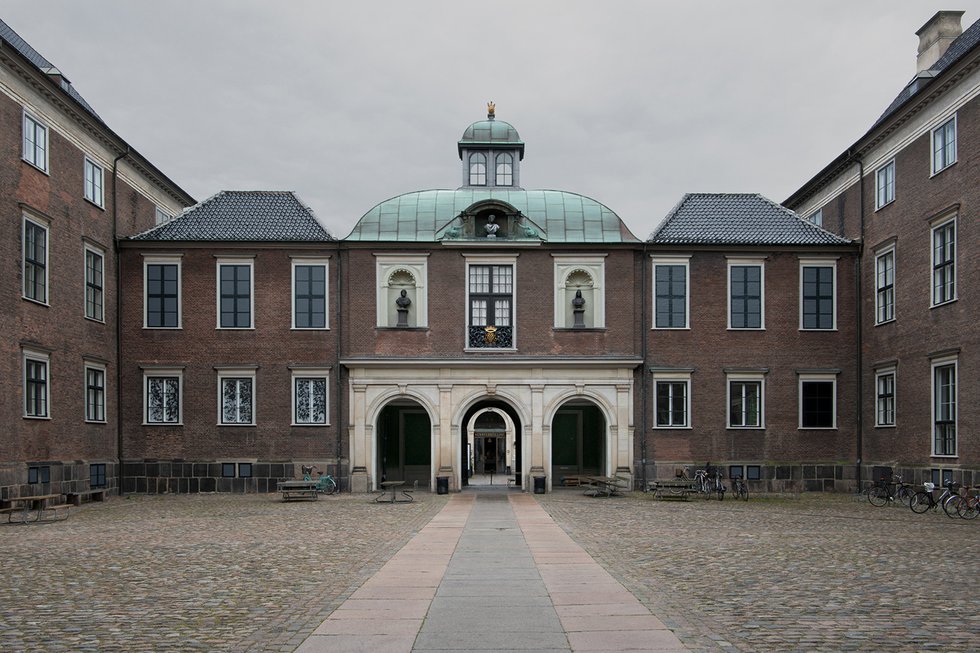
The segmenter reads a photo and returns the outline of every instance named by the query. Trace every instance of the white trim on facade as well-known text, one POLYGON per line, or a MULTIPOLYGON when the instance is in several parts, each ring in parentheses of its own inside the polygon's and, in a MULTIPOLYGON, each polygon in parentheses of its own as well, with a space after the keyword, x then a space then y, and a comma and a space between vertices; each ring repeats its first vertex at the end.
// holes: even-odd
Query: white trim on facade
POLYGON ((589 276, 593 282, 591 298, 586 305, 587 309, 591 305, 591 324, 587 323, 585 328, 605 329, 605 294, 604 265, 607 254, 552 254, 554 265, 554 328, 573 328, 574 322, 569 323, 569 301, 566 293, 569 276, 580 271, 589 276))
POLYGON ((399 255, 375 253, 376 281, 376 326, 383 328, 394 327, 397 322, 397 311, 391 310, 394 299, 390 296, 391 280, 397 272, 404 272, 413 278, 415 291, 413 301, 409 314, 409 325, 415 328, 428 328, 428 285, 427 270, 428 254, 399 255), (414 324, 412 324, 412 310, 414 306, 414 324))
MULTIPOLYGON (((319 257, 310 257, 306 258, 291 258, 291 277, 290 296, 291 300, 290 311, 290 325, 292 330, 315 331, 325 331, 330 329, 330 278, 329 258, 319 257), (296 270, 297 266, 322 267, 324 271, 324 325, 312 327, 296 327, 296 270)), ((254 307, 254 295, 253 302, 254 307)))
POLYGON ((690 310, 691 293, 690 274, 690 263, 691 255, 674 255, 670 256, 650 255, 651 267, 651 291, 652 303, 651 330, 691 330, 690 310), (657 290, 656 285, 657 281, 656 272, 658 266, 683 266, 685 270, 685 289, 684 326, 678 327, 667 326, 663 327, 657 326, 657 290))
POLYGON ((143 309, 143 329, 158 329, 177 330, 182 329, 182 305, 183 301, 182 280, 182 254, 169 254, 163 255, 143 254, 143 289, 142 293, 143 309), (148 326, 148 295, 147 268, 151 265, 176 265, 177 291, 177 325, 172 327, 162 326, 148 326))

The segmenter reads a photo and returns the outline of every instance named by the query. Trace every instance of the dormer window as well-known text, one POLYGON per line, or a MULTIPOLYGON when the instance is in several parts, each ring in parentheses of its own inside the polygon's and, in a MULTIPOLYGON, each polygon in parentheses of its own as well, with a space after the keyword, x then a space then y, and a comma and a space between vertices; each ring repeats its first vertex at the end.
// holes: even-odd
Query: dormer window
POLYGON ((487 183, 487 158, 485 154, 477 152, 470 155, 469 160, 469 184, 475 186, 485 186, 487 183))
POLYGON ((511 154, 507 153, 501 153, 496 155, 495 185, 500 186, 513 186, 513 158, 511 154))

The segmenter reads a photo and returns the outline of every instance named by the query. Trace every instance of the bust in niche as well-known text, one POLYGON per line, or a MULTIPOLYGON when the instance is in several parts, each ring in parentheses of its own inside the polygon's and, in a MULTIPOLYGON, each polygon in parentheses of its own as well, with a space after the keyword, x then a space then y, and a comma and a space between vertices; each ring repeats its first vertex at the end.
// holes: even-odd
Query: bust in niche
POLYGON ((412 303, 411 299, 407 296, 407 291, 402 289, 399 296, 395 301, 397 308, 398 316, 397 327, 409 327, 407 316, 409 307, 412 303))
POLYGON ((584 322, 584 312, 585 300, 580 289, 576 291, 575 296, 572 301, 574 320, 573 328, 583 328, 586 326, 584 322))
POLYGON ((494 239, 497 237, 497 233, 500 227, 500 225, 495 222, 495 215, 491 213, 488 217, 488 221, 484 228, 486 232, 486 237, 489 239, 494 239))

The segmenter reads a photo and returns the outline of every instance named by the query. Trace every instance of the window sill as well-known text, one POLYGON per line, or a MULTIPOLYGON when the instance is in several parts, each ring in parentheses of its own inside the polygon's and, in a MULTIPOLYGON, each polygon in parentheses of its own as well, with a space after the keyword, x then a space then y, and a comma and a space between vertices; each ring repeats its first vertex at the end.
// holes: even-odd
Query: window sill
POLYGON ((957 459, 959 454, 936 454, 934 453, 929 457, 934 458, 943 459, 947 460, 952 459, 957 459))
POLYGON ((802 426, 798 427, 798 431, 807 431, 811 430, 824 431, 829 431, 838 430, 838 426, 822 427, 809 427, 802 426))
POLYGON ((425 326, 407 327, 376 326, 374 330, 381 332, 422 332, 429 331, 429 327, 425 326))
POLYGON ((221 427, 238 427, 253 428, 258 425, 255 423, 217 423, 216 426, 221 427))
POLYGON ((933 309, 938 308, 952 304, 956 302, 959 299, 955 297, 953 299, 940 303, 930 305, 930 310, 933 309))
POLYGON ((255 331, 255 326, 245 327, 225 327, 217 326, 215 329, 219 331, 255 331))
POLYGON ((767 427, 763 426, 730 426, 726 426, 726 430, 737 431, 741 430, 748 431, 765 431, 767 427))
POLYGON ((40 167, 26 159, 22 158, 23 162, 32 168, 50 177, 49 169, 40 167))
POLYGON ((952 167, 958 162, 958 159, 951 162, 942 168, 938 170, 932 171, 930 178, 933 178, 952 167))
POLYGON ((85 320, 96 323, 104 325, 105 324, 105 320, 87 316, 85 316, 85 320))
POLYGON ((502 352, 515 353, 519 350, 515 347, 512 348, 494 347, 470 348, 466 347, 468 348, 464 348, 464 353, 485 353, 502 352))
POLYGON ((299 428, 310 427, 318 427, 322 428, 330 426, 330 423, 291 423, 290 426, 299 428))
POLYGON ((835 327, 833 328, 799 328, 800 333, 801 332, 836 332, 839 330, 835 327))
POLYGON ((671 430, 691 430, 694 428, 691 426, 651 426, 652 430, 660 431, 671 430))
POLYGON ((553 330, 557 332, 604 332, 608 330, 604 327, 553 327, 553 330))
POLYGON ((30 298, 22 295, 22 299, 33 304, 50 308, 50 305, 46 302, 30 298))
POLYGON ((88 203, 93 206, 104 212, 106 210, 105 209, 104 205, 98 203, 87 197, 82 198, 88 203))
POLYGON ((766 331, 765 327, 728 327, 727 330, 730 331, 766 331))
POLYGON ((40 416, 26 415, 22 415, 23 419, 31 420, 35 420, 46 421, 52 418, 49 416, 40 416))
POLYGON ((651 331, 682 331, 691 330, 691 327, 687 326, 681 327, 657 327, 655 326, 650 328, 651 331))
POLYGON ((874 428, 879 429, 892 429, 896 428, 896 424, 876 424, 875 423, 874 428))
POLYGON ((143 421, 142 426, 157 427, 180 427, 184 426, 182 422, 147 422, 143 421))
POLYGON ((877 322, 873 325, 876 327, 882 326, 894 323, 896 320, 896 318, 890 318, 892 319, 881 321, 882 322, 877 322))
POLYGON ((147 330, 172 331, 177 331, 182 330, 182 326, 172 327, 166 327, 148 326, 144 325, 142 329, 147 330))
POLYGON ((295 326, 291 327, 291 331, 309 331, 313 332, 320 331, 330 331, 330 327, 296 327, 295 326))
POLYGON ((92 420, 86 419, 85 422, 87 424, 107 425, 107 420, 92 420))
POLYGON ((876 213, 881 210, 889 206, 895 202, 894 198, 880 205, 876 205, 876 207, 874 210, 876 213))

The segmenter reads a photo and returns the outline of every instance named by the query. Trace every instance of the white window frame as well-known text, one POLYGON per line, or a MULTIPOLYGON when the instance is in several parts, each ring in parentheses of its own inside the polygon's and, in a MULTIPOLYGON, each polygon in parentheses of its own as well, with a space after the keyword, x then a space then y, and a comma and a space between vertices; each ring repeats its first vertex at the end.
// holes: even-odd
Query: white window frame
POLYGON ((51 265, 50 224, 45 220, 24 214, 22 218, 21 249, 21 274, 23 278, 21 285, 22 297, 28 301, 47 306, 50 305, 50 269, 51 265), (45 254, 44 269, 44 296, 43 300, 27 296, 27 276, 26 272, 27 266, 27 226, 28 222, 42 229, 44 233, 44 250, 45 254))
POLYGON ((692 390, 691 373, 684 371, 658 371, 652 372, 652 386, 653 396, 652 400, 653 412, 652 428, 660 430, 671 429, 685 429, 689 430, 693 428, 693 418, 691 411, 693 405, 692 396, 692 390), (658 392, 657 387, 660 382, 685 384, 686 397, 684 410, 686 423, 682 425, 659 425, 657 417, 658 410, 657 401, 658 392))
POLYGON ((85 155, 83 166, 83 176, 84 198, 100 208, 104 208, 104 167, 89 157, 85 155))
POLYGON ((170 368, 163 367, 159 368, 143 368, 142 410, 143 414, 143 426, 159 426, 164 427, 183 426, 183 411, 184 405, 183 392, 184 388, 183 373, 183 368, 170 368), (178 387, 177 397, 178 403, 177 420, 173 422, 167 421, 149 421, 148 392, 148 386, 151 378, 170 378, 176 376, 178 387))
POLYGON ((834 331, 838 329, 837 317, 838 309, 837 259, 815 258, 800 258, 799 263, 799 331, 819 331, 823 332, 834 331), (827 267, 832 268, 832 283, 833 287, 832 298, 832 326, 828 328, 812 327, 808 328, 804 326, 804 269, 812 267, 827 267))
POLYGON ((726 312, 727 330, 746 331, 760 331, 765 330, 765 298, 766 294, 765 271, 765 258, 727 257, 727 270, 726 293, 727 297, 726 312), (760 267, 760 327, 732 327, 732 267, 755 266, 760 267))
POLYGON ((83 265, 84 269, 83 290, 83 314, 86 319, 101 323, 105 323, 105 304, 106 290, 105 286, 106 276, 106 259, 104 251, 102 249, 85 242, 83 249, 83 265), (101 258, 101 272, 102 280, 100 288, 101 298, 101 309, 99 315, 89 315, 88 308, 89 271, 88 258, 90 253, 95 255, 101 258))
POLYGON ((930 284, 930 307, 933 308, 949 304, 958 300, 958 282, 957 278, 959 230, 957 222, 957 214, 941 219, 933 223, 930 229, 930 272, 929 276, 930 284), (953 291, 951 298, 936 302, 936 256, 935 240, 937 231, 948 227, 951 223, 953 227, 952 278, 953 291))
POLYGON ((765 374, 760 372, 734 372, 726 374, 726 404, 725 408, 726 420, 726 428, 738 430, 762 430, 766 429, 765 414, 765 402, 766 389, 765 374), (759 404, 758 409, 759 425, 732 425, 731 420, 731 413, 732 383, 759 383, 759 404))
POLYGON ((939 125, 931 130, 930 135, 930 160, 931 176, 937 175, 957 162, 958 158, 958 133, 957 114, 953 114, 949 119, 945 120, 939 125), (940 131, 945 132, 947 125, 952 125, 953 134, 952 147, 952 153, 950 158, 944 161, 943 167, 937 167, 936 154, 936 138, 940 131))
POLYGON ((241 368, 235 367, 217 368, 217 426, 224 427, 255 427, 257 423, 257 406, 258 400, 257 393, 256 370, 254 366, 241 368), (223 391, 224 381, 234 379, 247 379, 251 381, 251 422, 225 422, 223 408, 223 391))
POLYGON ((652 330, 690 330, 690 301, 691 295, 690 272, 690 263, 691 255, 667 257, 651 256, 651 267, 652 281, 651 285, 652 295, 652 313, 651 320, 652 330), (663 327, 657 326, 657 293, 656 284, 658 266, 683 266, 685 270, 685 293, 684 326, 676 327, 669 326, 663 327))
POLYGON ((164 256, 148 255, 143 255, 143 329, 182 330, 182 301, 183 297, 182 284, 182 254, 164 256), (177 282, 177 326, 148 326, 148 269, 149 265, 175 265, 177 282))
POLYGON ((291 329, 306 331, 326 331, 330 329, 330 299, 329 258, 294 258, 291 262, 291 329), (296 270, 297 266, 322 267, 324 271, 324 325, 312 327, 298 327, 296 323, 296 270))
POLYGON ((254 330, 256 322, 255 307, 255 280, 254 257, 225 257, 217 259, 215 283, 216 293, 216 329, 223 330, 254 330), (248 266, 250 279, 249 294, 250 303, 249 308, 250 324, 246 326, 222 327, 221 322, 221 270, 222 266, 248 266))
POLYGON ((85 422, 90 423, 99 423, 103 424, 107 423, 108 406, 107 403, 108 398, 107 383, 108 377, 105 365, 90 362, 86 362, 83 367, 84 409, 84 414, 85 422), (89 390, 88 377, 90 371, 96 371, 102 373, 102 415, 101 419, 92 416, 89 412, 90 403, 89 400, 89 390))
POLYGON ((874 400, 875 428, 895 428, 897 423, 897 367, 890 367, 879 369, 875 371, 874 400), (881 405, 882 399, 885 395, 881 395, 880 388, 881 379, 891 376, 891 410, 892 422, 886 422, 881 419, 882 414, 881 405))
POLYGON ((22 415, 25 419, 44 420, 50 420, 52 413, 51 399, 52 395, 50 353, 28 349, 22 349, 22 398, 21 409, 22 415), (34 414, 29 412, 27 402, 28 394, 28 361, 43 364, 45 377, 44 382, 44 404, 45 410, 43 414, 34 414))
POLYGON ((464 351, 470 352, 481 351, 518 351, 518 274, 517 255, 506 256, 464 253, 465 263, 465 273, 464 322, 463 339, 464 351), (495 266, 512 266, 512 289, 510 318, 512 334, 512 346, 508 348, 479 348, 469 347, 470 311, 470 270, 472 266, 495 266))
POLYGON ((376 263, 376 326, 382 328, 391 328, 393 306, 389 298, 390 280, 395 273, 402 271, 412 276, 415 281, 415 297, 413 307, 415 311, 415 328, 428 328, 427 271, 428 254, 413 256, 374 254, 376 263))
POLYGON ((581 271, 590 276, 593 282, 592 305, 592 314, 593 324, 585 328, 601 329, 605 327, 605 291, 604 272, 605 254, 552 254, 554 262, 554 328, 572 328, 573 324, 567 323, 566 314, 566 286, 569 276, 575 272, 581 271))
POLYGON ((823 227, 822 207, 821 207, 809 215, 805 218, 808 221, 821 228, 823 227))
POLYGON ((895 321, 896 317, 896 301, 897 263, 896 249, 894 244, 876 253, 873 272, 874 278, 875 297, 874 308, 874 318, 876 326, 895 321), (891 316, 884 319, 879 319, 883 305, 880 303, 881 293, 883 287, 880 283, 879 268, 879 263, 883 258, 890 256, 892 265, 891 271, 892 275, 892 281, 890 289, 891 305, 891 316))
POLYGON ((895 201, 896 191, 896 163, 894 158, 880 167, 875 172, 875 209, 876 211, 895 201), (889 170, 890 172, 890 185, 889 182, 889 170))
POLYGON ((48 125, 24 109, 22 125, 22 159, 33 167, 47 174, 49 173, 49 160, 50 142, 48 125), (30 127, 35 139, 38 131, 44 134, 44 144, 39 147, 34 142, 30 148, 27 134, 30 127), (41 154, 43 159, 39 164, 37 160, 38 150, 41 154))
POLYGON ((290 380, 291 386, 291 426, 300 427, 325 427, 331 425, 330 414, 330 368, 296 368, 291 370, 291 376, 290 380), (297 381, 304 379, 321 379, 325 381, 324 410, 324 422, 297 422, 297 398, 296 387, 297 381))
POLYGON ((838 427, 838 408, 837 373, 798 373, 798 430, 836 430, 838 427), (832 426, 803 426, 803 384, 806 382, 828 382, 832 383, 833 392, 832 421, 832 426))
POLYGON ((959 391, 958 356, 945 356, 931 361, 930 370, 930 406, 930 447, 931 457, 948 459, 958 457, 959 431, 958 423, 959 413, 959 391), (953 454, 945 454, 937 453, 935 445, 936 441, 937 398, 936 393, 936 372, 939 367, 952 367, 954 390, 953 403, 954 417, 953 421, 954 435, 953 454))
POLYGON ((172 220, 174 216, 163 208, 156 206, 155 209, 155 213, 154 217, 156 226, 163 224, 172 220))

